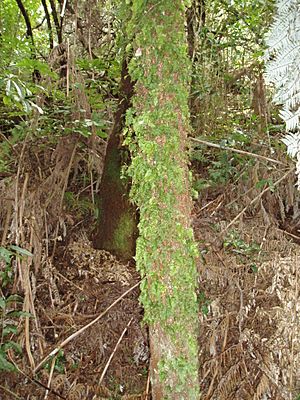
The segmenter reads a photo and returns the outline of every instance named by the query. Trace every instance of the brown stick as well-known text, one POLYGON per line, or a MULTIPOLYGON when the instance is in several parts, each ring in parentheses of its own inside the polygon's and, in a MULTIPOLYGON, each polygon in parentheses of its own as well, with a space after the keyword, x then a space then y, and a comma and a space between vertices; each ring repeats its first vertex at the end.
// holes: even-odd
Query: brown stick
POLYGON ((0 384, 0 388, 4 390, 4 391, 8 393, 16 399, 19 400, 23 400, 25 399, 21 398, 13 392, 7 388, 1 385, 0 384))
POLYGON ((145 395, 145 399, 143 400, 148 400, 150 388, 150 371, 149 369, 148 374, 146 388, 145 395))
POLYGON ((130 325, 133 320, 133 318, 132 317, 124 329, 117 342, 106 364, 100 377, 98 385, 100 386, 103 380, 107 370, 116 351, 124 336, 130 325))

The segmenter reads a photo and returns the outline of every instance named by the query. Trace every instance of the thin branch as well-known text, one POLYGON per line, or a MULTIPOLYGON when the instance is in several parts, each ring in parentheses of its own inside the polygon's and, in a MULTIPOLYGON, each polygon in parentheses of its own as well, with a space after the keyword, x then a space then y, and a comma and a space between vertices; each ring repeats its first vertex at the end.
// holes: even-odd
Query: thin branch
POLYGON ((16 0, 18 6, 22 14, 25 21, 27 31, 26 34, 27 37, 30 37, 33 47, 34 45, 34 41, 32 28, 29 16, 22 2, 22 0, 16 0))
POLYGON ((46 0, 41 0, 44 10, 47 23, 48 30, 49 36, 49 41, 50 49, 53 49, 53 34, 52 29, 51 20, 47 5, 46 0))
POLYGON ((133 286, 116 299, 108 308, 89 323, 68 337, 50 353, 40 362, 34 370, 34 373, 38 372, 46 361, 51 357, 55 355, 64 347, 71 341, 97 322, 112 308, 132 291, 137 287, 139 286, 142 281, 141 279, 139 282, 138 282, 133 286))
POLYGON ((63 4, 59 4, 61 5, 60 22, 60 30, 62 34, 62 30, 65 14, 66 4, 67 6, 68 2, 67 0, 63 0, 63 4))
POLYGON ((210 147, 217 148, 223 150, 230 151, 244 155, 251 157, 274 163, 280 165, 286 166, 287 164, 284 163, 278 160, 277 160, 254 153, 225 146, 224 146, 206 141, 200 139, 194 138, 190 138, 190 140, 191 140, 198 143, 203 144, 210 147))
POLYGON ((144 400, 148 400, 150 388, 150 369, 149 367, 147 381, 146 385, 145 398, 144 400))
POLYGON ((64 2, 62 6, 61 15, 60 13, 62 20, 64 18, 65 12, 67 1, 68 0, 64 0, 64 2))
MULTIPOLYGON (((53 358, 51 364, 49 375, 48 382, 47 384, 48 388, 51 388, 51 384, 53 376, 53 374, 56 362, 57 356, 53 358)), ((45 393, 44 400, 46 400, 50 392, 49 389, 46 389, 45 393)))
MULTIPOLYGON (((32 377, 19 368, 19 366, 13 361, 15 360, 10 359, 10 360, 14 365, 18 372, 21 374, 34 384, 47 390, 54 395, 64 400, 68 400, 67 399, 51 388, 43 384, 43 383, 36 379, 32 377)), ((16 396, 17 400, 25 400, 24 398, 17 397, 16 396)), ((6 390, 12 394, 13 394, 12 392, 7 389, 6 390)), ((0 389, 4 387, 0 385, 0 389)))
POLYGON ((43 24, 46 18, 45 16, 44 16, 40 23, 39 22, 36 26, 32 27, 32 31, 39 29, 43 24))
MULTIPOLYGON (((31 52, 31 56, 33 60, 36 60, 36 53, 35 44, 34 40, 32 27, 30 19, 28 14, 22 2, 22 0, 16 0, 16 2, 23 16, 26 26, 26 35, 31 41, 32 45, 31 52)), ((40 72, 36 69, 34 69, 33 74, 33 80, 37 82, 40 78, 40 72)))
POLYGON ((89 45, 86 40, 86 36, 84 32, 84 27, 81 21, 81 18, 79 18, 76 11, 72 6, 71 4, 67 3, 66 7, 69 12, 76 17, 76 22, 77 28, 78 28, 76 33, 78 33, 78 38, 81 43, 86 51, 91 55, 92 59, 97 59, 98 57, 93 51, 93 50, 89 48, 89 45))
POLYGON ((57 34, 58 42, 60 45, 62 42, 62 26, 59 20, 58 15, 57 13, 55 4, 55 0, 49 0, 51 8, 53 20, 54 22, 57 34))
POLYGON ((98 385, 100 386, 103 380, 107 370, 115 353, 123 338, 130 325, 133 320, 133 318, 132 317, 124 329, 117 342, 106 364, 100 377, 98 385))
MULTIPOLYGON (((234 16, 236 20, 232 22, 235 22, 239 20, 242 20, 250 31, 254 34, 254 37, 255 43, 260 44, 258 38, 258 34, 261 32, 255 27, 251 26, 251 25, 247 20, 248 16, 247 14, 246 16, 244 12, 239 12, 235 7, 230 5, 226 0, 220 0, 221 3, 224 7, 226 11, 234 16)), ((224 26, 223 24, 223 29, 225 32, 226 27, 226 23, 224 26)), ((228 28, 228 23, 227 26, 228 28)))
POLYGON ((293 238, 294 239, 298 240, 299 242, 300 240, 300 236, 298 236, 294 234, 292 234, 292 233, 282 229, 278 228, 277 229, 281 232, 282 232, 288 236, 293 238))

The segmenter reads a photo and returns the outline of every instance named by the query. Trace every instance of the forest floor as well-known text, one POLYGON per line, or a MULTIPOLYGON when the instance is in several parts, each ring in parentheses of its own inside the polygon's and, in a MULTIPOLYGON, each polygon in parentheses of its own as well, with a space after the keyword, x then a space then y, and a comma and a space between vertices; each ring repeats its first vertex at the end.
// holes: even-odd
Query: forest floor
MULTIPOLYGON (((199 322, 200 367, 199 376, 203 400, 262 399, 283 400, 296 399, 299 394, 300 333, 299 326, 299 282, 298 268, 300 235, 298 231, 298 200, 293 167, 281 155, 282 165, 273 166, 264 161, 256 160, 248 167, 246 177, 203 189, 196 200, 193 212, 193 225, 201 256, 198 261, 199 277, 199 322)), ((19 319, 19 333, 11 335, 10 339, 22 345, 22 353, 18 355, 9 350, 7 359, 18 367, 18 371, 1 373, 0 398, 4 400, 19 399, 66 399, 70 400, 95 399, 150 400, 149 376, 148 371, 149 355, 147 327, 142 324, 143 310, 139 303, 139 276, 133 263, 124 264, 107 252, 93 248, 91 240, 94 226, 89 218, 82 219, 77 207, 62 208, 66 235, 55 239, 53 257, 47 257, 41 248, 40 267, 31 271, 26 283, 26 274, 21 275, 23 260, 15 264, 15 281, 2 291, 5 296, 18 291, 30 302, 28 309, 35 318, 19 319)), ((44 154, 40 142, 23 151, 23 174, 16 170, 24 198, 37 191, 38 182, 45 170, 41 164, 37 167, 30 154, 35 153, 35 159, 47 165, 52 156, 44 154)), ((194 176, 206 177, 210 166, 195 162, 193 166, 194 176)), ((2 215, 7 207, 3 199, 10 198, 12 186, 2 181, 2 215)), ((41 204, 31 197, 31 208, 36 211, 41 204)), ((72 191, 78 193, 82 190, 73 179, 72 191)), ((22 230, 28 237, 29 227, 25 221, 22 230)), ((68 164, 65 160, 59 171, 68 170, 68 164)), ((46 226, 53 230, 50 217, 46 226)), ((28 201, 24 214, 30 209, 28 201)))

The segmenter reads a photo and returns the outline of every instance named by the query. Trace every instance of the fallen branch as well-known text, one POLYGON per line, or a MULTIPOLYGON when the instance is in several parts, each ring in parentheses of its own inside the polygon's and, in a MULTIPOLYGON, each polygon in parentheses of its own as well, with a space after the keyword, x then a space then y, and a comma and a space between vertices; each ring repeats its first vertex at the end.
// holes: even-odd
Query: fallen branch
POLYGON ((277 160, 254 153, 225 146, 213 143, 199 139, 195 138, 190 138, 190 140, 191 140, 198 143, 203 144, 210 147, 217 148, 223 150, 235 152, 240 154, 259 159, 281 165, 286 166, 286 164, 278 160, 277 160))
POLYGON ((107 370, 116 351, 124 336, 130 325, 133 320, 133 318, 132 317, 124 329, 117 342, 106 364, 101 375, 98 385, 100 386, 103 380, 107 370))
POLYGON ((34 374, 40 370, 43 365, 49 358, 54 356, 55 355, 64 347, 71 341, 97 322, 112 308, 122 299, 137 287, 138 287, 142 280, 138 282, 133 286, 125 292, 117 299, 104 311, 93 320, 89 323, 68 337, 50 353, 41 361, 33 371, 34 374))

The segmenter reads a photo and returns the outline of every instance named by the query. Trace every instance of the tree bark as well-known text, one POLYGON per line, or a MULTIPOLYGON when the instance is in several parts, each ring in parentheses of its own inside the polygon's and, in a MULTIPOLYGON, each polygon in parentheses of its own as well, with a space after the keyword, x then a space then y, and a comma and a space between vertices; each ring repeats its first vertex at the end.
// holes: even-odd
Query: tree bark
POLYGON ((134 45, 134 56, 130 64, 130 72, 136 83, 132 111, 127 114, 127 121, 130 131, 128 141, 132 156, 132 162, 128 172, 132 178, 131 196, 139 207, 140 217, 136 254, 137 267, 144 279, 141 288, 141 299, 145 312, 145 320, 149 325, 151 355, 150 368, 153 400, 199 400, 197 332, 198 328, 198 306, 196 297, 197 275, 196 263, 197 251, 191 227, 191 212, 192 206, 188 168, 187 145, 187 135, 190 129, 189 123, 188 100, 191 70, 185 31, 185 1, 177 0, 151 1, 143 2, 133 0, 131 28, 135 34, 134 45))
POLYGON ((125 182, 121 179, 122 167, 121 136, 125 121, 125 114, 130 105, 130 100, 133 93, 133 84, 128 73, 127 61, 124 61, 122 66, 119 99, 119 104, 114 117, 114 124, 108 140, 102 178, 99 190, 99 196, 98 200, 99 206, 99 219, 97 231, 94 240, 94 247, 109 251, 118 257, 123 260, 131 260, 135 253, 135 243, 137 232, 136 212, 129 200, 129 190, 125 182))

